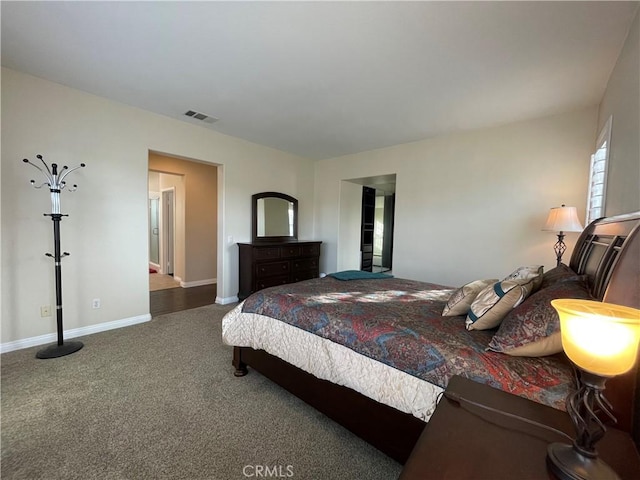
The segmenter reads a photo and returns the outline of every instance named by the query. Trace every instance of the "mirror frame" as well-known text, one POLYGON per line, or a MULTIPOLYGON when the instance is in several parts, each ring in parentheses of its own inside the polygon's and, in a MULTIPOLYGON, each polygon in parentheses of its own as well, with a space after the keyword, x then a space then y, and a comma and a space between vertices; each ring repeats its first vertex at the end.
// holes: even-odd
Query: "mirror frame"
POLYGON ((280 243, 296 241, 298 237, 298 200, 291 196, 283 193, 275 192, 263 192, 252 195, 252 242, 273 242, 280 243), (259 199, 263 199, 265 198, 277 198, 285 200, 293 204, 293 212, 294 216, 293 223, 293 235, 289 236, 263 236, 261 237, 257 235, 258 229, 257 207, 259 199))

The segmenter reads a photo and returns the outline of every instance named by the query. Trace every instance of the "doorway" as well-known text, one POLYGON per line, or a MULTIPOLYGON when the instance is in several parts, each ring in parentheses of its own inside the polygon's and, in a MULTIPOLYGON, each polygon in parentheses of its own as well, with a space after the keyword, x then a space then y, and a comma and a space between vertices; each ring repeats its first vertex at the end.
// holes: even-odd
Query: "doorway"
POLYGON ((358 270, 364 268, 374 272, 389 271, 393 268, 393 243, 395 216, 396 174, 385 174, 376 176, 341 180, 339 203, 338 246, 337 250, 336 265, 337 270, 358 270), (366 207, 363 213, 363 203, 366 207))
POLYGON ((362 186, 361 240, 360 250, 361 254, 360 270, 372 272, 387 272, 392 270, 393 237, 395 198, 395 192, 390 192, 368 186, 362 186))
MULTIPOLYGON (((160 192, 149 190, 149 288, 151 292, 181 287, 180 279, 174 277, 175 253, 175 224, 175 188, 161 188, 160 192)), ((157 172, 149 172, 155 176, 162 175, 157 172)))
MULTIPOLYGON (((212 286, 217 283, 218 187, 218 166, 207 163, 150 151, 148 167, 149 177, 149 192, 156 192, 159 199, 158 246, 159 267, 157 275, 150 273, 150 291, 171 289, 190 291, 206 285, 212 286), (154 280, 164 276, 162 285, 154 280)), ((156 237, 150 220, 150 266, 154 250, 153 243, 156 237)), ((174 292, 164 292, 165 295, 178 295, 174 292)), ((152 203, 149 210, 151 215, 154 208, 152 203)), ((211 303, 215 302, 216 297, 212 294, 211 303)))

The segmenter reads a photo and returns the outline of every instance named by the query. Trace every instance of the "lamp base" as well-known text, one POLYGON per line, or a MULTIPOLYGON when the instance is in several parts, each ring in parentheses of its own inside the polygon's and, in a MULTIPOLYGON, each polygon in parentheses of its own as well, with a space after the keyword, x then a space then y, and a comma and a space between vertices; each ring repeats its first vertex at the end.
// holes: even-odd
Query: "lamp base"
POLYGON ((551 471, 561 480, 619 480, 619 476, 604 462, 597 457, 592 458, 584 456, 574 449, 571 445, 559 443, 554 443, 548 446, 547 457, 547 464, 551 471))
POLYGON ((73 353, 79 350, 83 347, 83 343, 76 341, 72 341, 70 342, 66 342, 61 345, 55 344, 40 350, 36 353, 36 357, 40 359, 45 359, 56 358, 68 355, 73 353))

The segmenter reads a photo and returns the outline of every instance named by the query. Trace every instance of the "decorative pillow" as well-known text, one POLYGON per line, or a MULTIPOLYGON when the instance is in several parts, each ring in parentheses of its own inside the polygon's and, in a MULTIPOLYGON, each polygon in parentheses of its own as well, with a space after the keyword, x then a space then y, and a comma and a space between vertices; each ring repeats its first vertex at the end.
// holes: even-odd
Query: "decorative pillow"
POLYGON ((393 275, 380 272, 372 272, 356 270, 347 270, 345 271, 335 272, 327 275, 339 280, 346 281, 354 280, 375 279, 382 279, 393 278, 393 275))
POLYGON ((508 312, 514 308, 530 295, 533 290, 534 282, 539 275, 523 278, 519 278, 497 282, 483 289, 472 303, 465 322, 468 330, 483 330, 497 327, 508 312))
POLYGON ((466 314, 473 301, 484 288, 495 283, 499 279, 487 279, 485 280, 478 280, 465 284, 454 292, 449 299, 442 312, 442 316, 454 316, 466 314))
POLYGON ((585 282, 580 276, 574 276, 560 281, 533 294, 520 305, 507 314, 488 346, 489 350, 505 353, 514 356, 528 356, 535 357, 555 354, 562 351, 559 319, 556 311, 551 305, 551 300, 558 298, 592 299, 585 282))
POLYGON ((543 274, 543 278, 541 288, 545 288, 551 286, 559 281, 565 280, 569 278, 578 276, 579 275, 575 272, 568 266, 562 263, 561 264, 548 271, 543 274))
POLYGON ((533 287, 533 292, 537 291, 541 287, 543 279, 543 275, 544 267, 541 265, 532 265, 530 266, 524 266, 520 267, 503 279, 503 281, 508 280, 529 278, 530 277, 535 276, 533 287))

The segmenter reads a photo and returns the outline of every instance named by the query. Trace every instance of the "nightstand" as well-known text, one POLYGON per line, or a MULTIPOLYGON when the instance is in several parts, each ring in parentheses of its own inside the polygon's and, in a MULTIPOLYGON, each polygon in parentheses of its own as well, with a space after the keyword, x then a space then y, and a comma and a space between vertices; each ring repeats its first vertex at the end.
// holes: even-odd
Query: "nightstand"
MULTIPOLYGON (((455 479, 494 480, 555 479, 546 466, 547 446, 553 442, 571 443, 561 434, 463 402, 458 403, 443 396, 415 446, 398 480, 425 479, 455 479)), ((457 376, 450 380, 447 391, 477 403, 519 416, 554 428, 573 436, 573 428, 567 413, 457 376)), ((620 430, 609 428, 605 436, 597 445, 600 457, 611 466, 622 479, 640 480, 640 457, 630 436, 620 430)))

